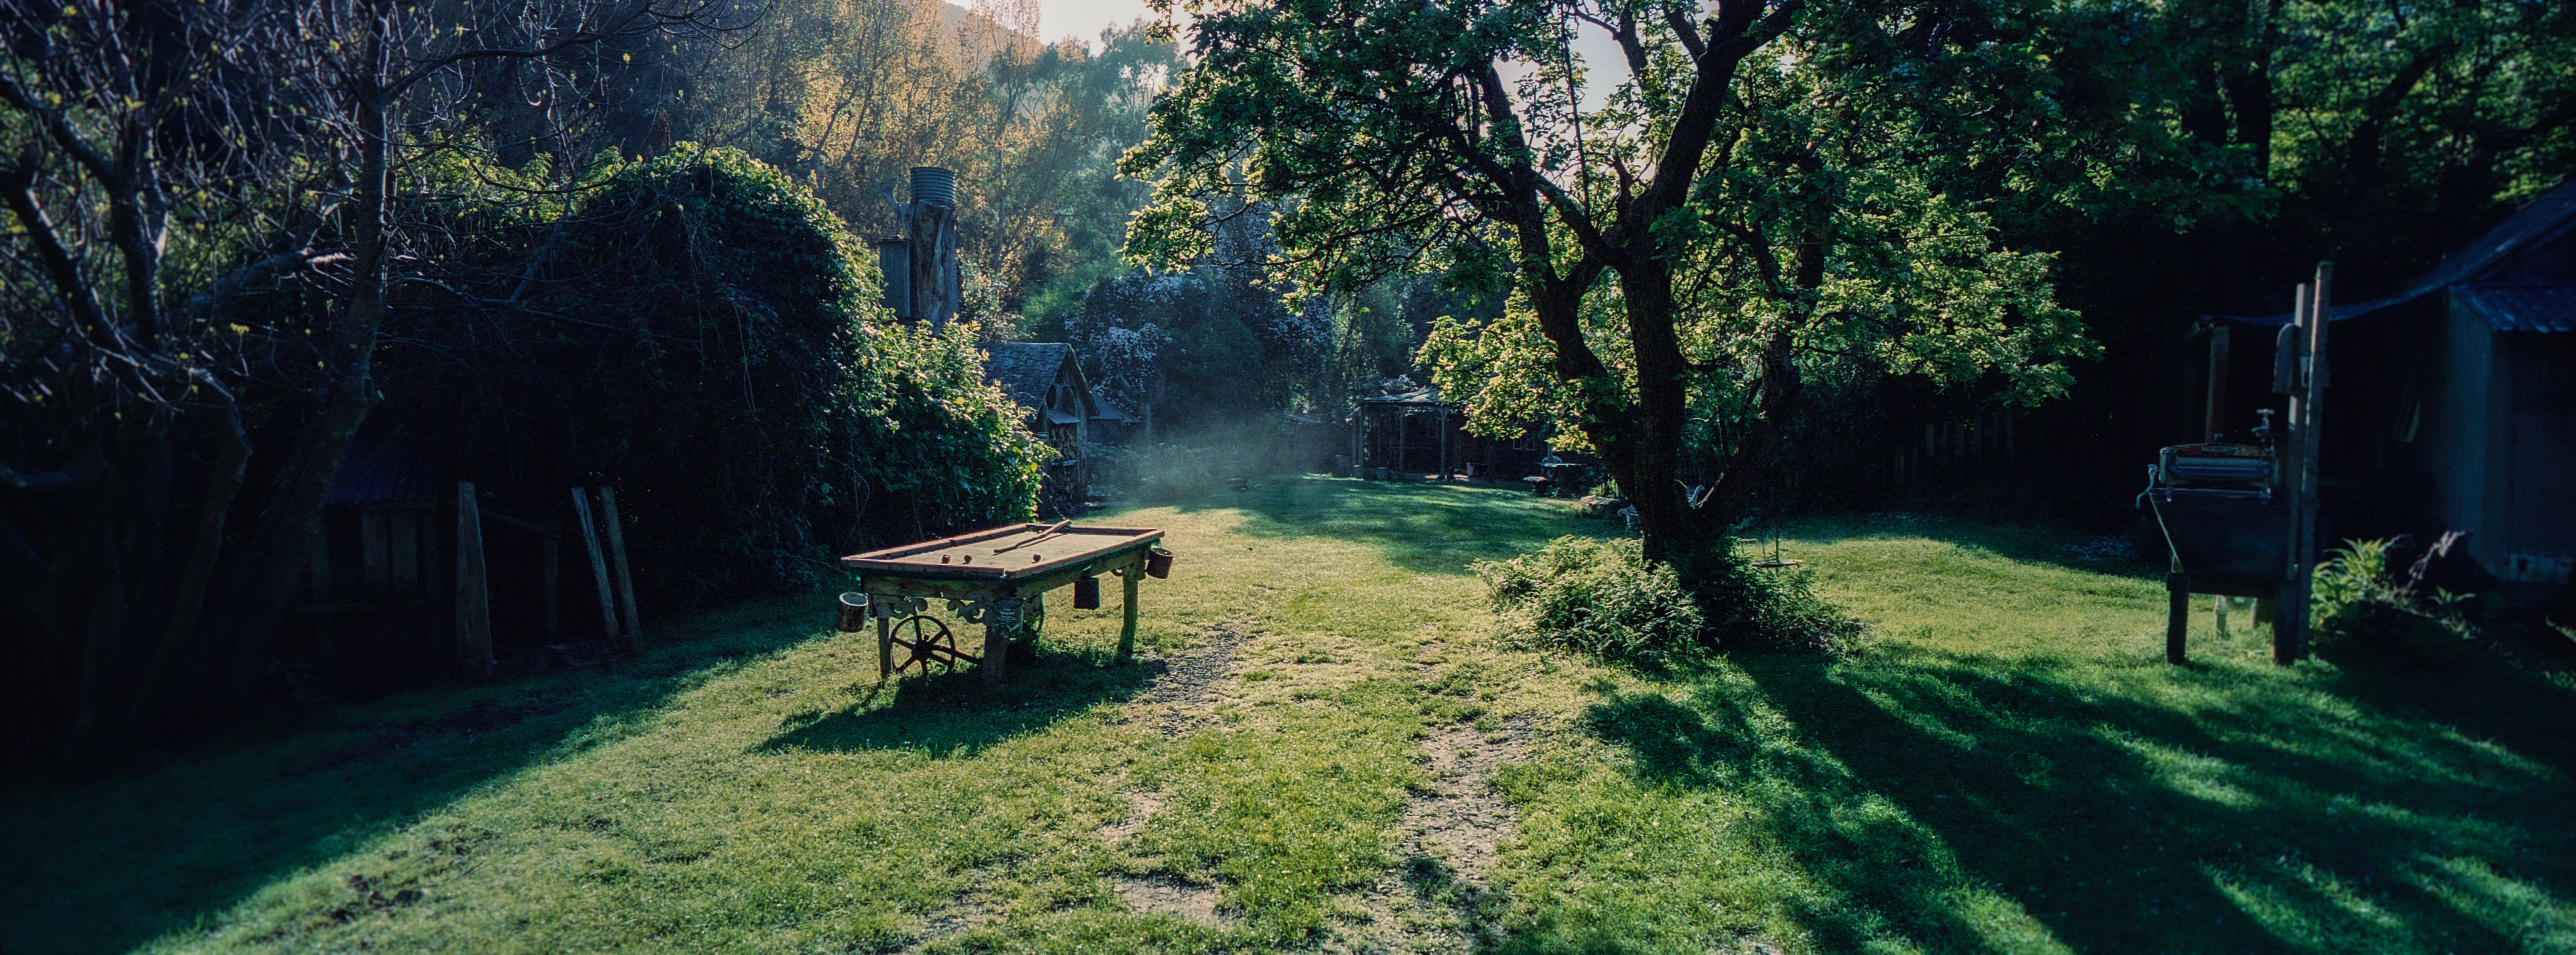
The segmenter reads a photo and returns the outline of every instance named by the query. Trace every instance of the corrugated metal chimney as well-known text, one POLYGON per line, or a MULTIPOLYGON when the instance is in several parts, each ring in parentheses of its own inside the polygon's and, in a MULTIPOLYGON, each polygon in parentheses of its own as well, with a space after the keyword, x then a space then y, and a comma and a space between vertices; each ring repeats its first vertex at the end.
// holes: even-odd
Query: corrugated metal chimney
POLYGON ((938 167, 911 167, 910 172, 910 198, 915 203, 927 203, 953 208, 955 204, 955 177, 952 171, 938 167))

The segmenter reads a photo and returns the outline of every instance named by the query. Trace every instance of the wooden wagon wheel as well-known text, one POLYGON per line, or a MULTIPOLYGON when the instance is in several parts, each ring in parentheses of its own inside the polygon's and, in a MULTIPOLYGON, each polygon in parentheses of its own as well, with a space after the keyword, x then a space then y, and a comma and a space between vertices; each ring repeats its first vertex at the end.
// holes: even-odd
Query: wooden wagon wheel
POLYGON ((906 652, 899 658, 894 670, 899 673, 917 668, 926 675, 935 664, 944 673, 953 672, 959 661, 976 662, 980 658, 959 650, 951 630, 938 618, 924 614, 914 614, 896 622, 891 629, 892 644, 906 652))

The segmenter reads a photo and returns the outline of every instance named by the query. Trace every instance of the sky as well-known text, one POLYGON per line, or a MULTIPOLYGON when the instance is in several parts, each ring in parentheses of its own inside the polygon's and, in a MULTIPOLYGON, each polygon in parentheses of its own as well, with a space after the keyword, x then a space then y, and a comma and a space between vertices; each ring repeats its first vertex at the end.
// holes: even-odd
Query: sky
MULTIPOLYGON (((1145 0, 1036 0, 1039 11, 1039 36, 1048 42, 1074 36, 1096 51, 1101 30, 1113 24, 1124 25, 1152 13, 1145 0)), ((1594 81, 1586 84, 1583 100, 1587 109, 1602 106, 1610 86, 1626 75, 1625 65, 1615 43, 1600 29, 1587 24, 1580 26, 1575 47, 1590 68, 1594 81)))
POLYGON ((1150 10, 1145 0, 1039 0, 1040 20, 1040 36, 1050 41, 1070 36, 1080 37, 1086 44, 1097 48, 1100 31, 1113 23, 1122 25, 1149 14, 1150 10))

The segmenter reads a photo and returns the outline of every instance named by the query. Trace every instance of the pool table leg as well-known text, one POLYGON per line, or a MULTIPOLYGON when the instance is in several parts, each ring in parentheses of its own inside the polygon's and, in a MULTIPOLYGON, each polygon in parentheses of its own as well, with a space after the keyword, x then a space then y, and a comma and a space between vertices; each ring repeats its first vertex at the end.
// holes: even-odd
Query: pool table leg
POLYGON ((1138 616, 1138 576, 1141 570, 1140 566, 1128 568, 1121 576, 1123 581, 1123 624, 1115 662, 1123 665, 1131 660, 1138 616))
POLYGON ((891 629, 891 618, 880 612, 876 614, 876 626, 879 648, 880 680, 888 679, 893 671, 891 629))
POLYGON ((985 619, 985 642, 979 666, 985 683, 998 683, 1002 679, 1008 654, 1010 638, 1021 626, 1016 616, 1007 622, 1002 620, 997 608, 988 609, 985 619))

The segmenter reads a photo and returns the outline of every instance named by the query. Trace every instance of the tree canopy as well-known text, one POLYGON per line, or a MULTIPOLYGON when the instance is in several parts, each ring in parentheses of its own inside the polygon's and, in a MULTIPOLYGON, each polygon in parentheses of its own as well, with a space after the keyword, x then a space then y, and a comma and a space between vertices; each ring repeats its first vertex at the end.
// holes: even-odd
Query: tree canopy
POLYGON ((2066 360, 2088 352, 2072 314, 2053 302, 2046 257, 2005 247, 1975 197, 1952 187, 1980 157, 2011 154, 2014 113, 2032 107, 2010 84, 2017 57, 1959 32, 1923 28, 1959 18, 1953 9, 1886 4, 1810 9, 1799 0, 1724 3, 1705 16, 1694 5, 1641 3, 1286 3, 1191 7, 1194 65, 1155 108, 1153 136, 1126 160, 1131 173, 1158 175, 1162 192, 1129 239, 1132 252, 1168 260, 1198 253, 1222 195, 1278 204, 1279 264, 1311 285, 1347 283, 1428 262, 1459 283, 1509 282, 1513 305, 1500 320, 1445 325, 1425 353, 1488 429, 1553 417, 1597 452, 1638 509, 1652 559, 1733 519, 1768 475, 1781 428, 1798 400, 1801 359, 1820 354, 1950 381, 2003 373, 2020 401, 2063 393, 2066 360), (1628 72, 1597 105, 1587 101, 1574 32, 1599 28, 1616 39, 1628 72), (1694 429, 1727 435, 1705 472, 1686 467, 1683 451, 1694 429))

